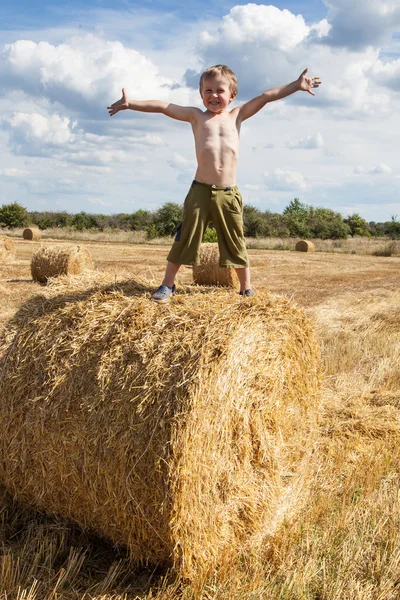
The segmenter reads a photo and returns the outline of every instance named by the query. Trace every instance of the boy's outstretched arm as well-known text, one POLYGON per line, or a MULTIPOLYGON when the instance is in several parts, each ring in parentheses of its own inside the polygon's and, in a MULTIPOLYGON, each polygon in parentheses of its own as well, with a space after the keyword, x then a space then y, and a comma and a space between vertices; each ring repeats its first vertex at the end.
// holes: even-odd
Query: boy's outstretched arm
POLYGON ((193 120, 195 114, 199 109, 192 107, 186 107, 157 100, 152 100, 140 101, 129 99, 124 89, 122 89, 122 98, 111 105, 107 107, 110 116, 116 115, 119 111, 128 109, 142 112, 161 113, 174 119, 189 122, 193 120))
POLYGON ((305 91, 314 96, 313 88, 318 88, 321 83, 320 76, 307 77, 307 73, 308 69, 306 68, 299 77, 299 78, 291 83, 281 86, 273 88, 254 98, 239 107, 239 118, 241 122, 251 117, 264 107, 267 103, 284 98, 298 91, 305 91))

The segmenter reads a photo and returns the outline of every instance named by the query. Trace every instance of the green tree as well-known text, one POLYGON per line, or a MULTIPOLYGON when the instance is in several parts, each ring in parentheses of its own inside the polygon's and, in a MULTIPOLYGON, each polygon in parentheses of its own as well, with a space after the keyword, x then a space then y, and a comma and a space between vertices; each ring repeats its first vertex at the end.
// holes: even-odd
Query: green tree
POLYGON ((24 227, 29 224, 29 215, 25 207, 24 207, 17 202, 12 202, 14 203, 2 205, 0 208, 0 227, 6 227, 11 229, 19 227, 24 227))
POLYGON ((393 239, 400 239, 400 223, 397 219, 397 215, 391 217, 391 221, 387 223, 386 228, 386 233, 393 239))
POLYGON ((308 227, 309 207, 305 204, 300 202, 299 198, 294 198, 284 210, 283 212, 284 220, 292 237, 308 237, 310 232, 308 227))
POLYGON ((263 213, 264 231, 264 235, 270 237, 286 237, 290 236, 290 231, 285 221, 285 217, 278 213, 274 213, 268 210, 263 213))
POLYGON ((154 218, 153 223, 159 236, 164 237, 173 235, 177 227, 181 220, 182 212, 182 206, 172 202, 168 202, 156 211, 154 218))
POLYGON ((262 214, 258 209, 250 205, 245 205, 243 209, 244 233, 245 237, 252 237, 256 238, 264 235, 264 222, 262 214))
POLYGON ((82 211, 74 216, 71 223, 74 228, 79 231, 86 229, 96 228, 97 225, 95 216, 82 211))
POLYGON ((135 231, 144 230, 145 232, 151 224, 154 218, 154 214, 151 211, 140 209, 130 215, 130 219, 131 229, 135 231))
POLYGON ((329 209, 323 208, 316 208, 310 207, 309 212, 309 220, 308 224, 311 237, 323 239, 346 239, 349 233, 349 226, 345 223, 341 214, 329 209))
POLYGON ((358 214, 355 213, 343 220, 348 226, 352 237, 356 236, 361 236, 370 237, 371 235, 367 221, 358 214))

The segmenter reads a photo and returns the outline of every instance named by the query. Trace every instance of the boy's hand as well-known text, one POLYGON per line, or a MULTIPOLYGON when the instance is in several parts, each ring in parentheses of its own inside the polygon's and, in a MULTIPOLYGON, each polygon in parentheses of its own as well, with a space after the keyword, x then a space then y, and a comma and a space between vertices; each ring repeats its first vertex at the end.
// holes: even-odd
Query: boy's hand
POLYGON ((316 96, 312 90, 314 88, 318 88, 321 83, 320 76, 308 77, 306 76, 308 69, 307 67, 299 77, 298 80, 299 90, 306 91, 310 94, 316 96))
POLYGON ((122 110, 125 110, 129 108, 129 103, 128 98, 125 92, 125 90, 123 87, 122 92, 122 98, 118 101, 107 107, 110 116, 112 116, 118 112, 122 110))

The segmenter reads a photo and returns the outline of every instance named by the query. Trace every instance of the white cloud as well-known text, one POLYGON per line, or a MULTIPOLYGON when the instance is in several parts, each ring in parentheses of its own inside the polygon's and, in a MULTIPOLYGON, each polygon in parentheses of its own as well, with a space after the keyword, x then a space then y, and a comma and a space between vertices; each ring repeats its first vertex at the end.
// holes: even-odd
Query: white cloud
POLYGON ((195 165, 194 161, 187 159, 178 153, 174 153, 171 159, 168 160, 167 163, 170 167, 178 170, 182 172, 192 171, 195 165))
POLYGON ((392 168, 384 163, 381 163, 376 166, 372 168, 369 168, 359 165, 354 168, 353 172, 358 175, 362 174, 371 175, 388 175, 392 173, 392 168))
POLYGON ((14 113, 9 119, 3 119, 3 127, 8 133, 10 146, 14 153, 23 156, 42 156, 65 162, 86 165, 114 165, 118 163, 125 163, 146 162, 147 158, 142 154, 143 150, 147 148, 151 151, 156 147, 162 147, 166 145, 162 137, 151 134, 147 134, 120 140, 112 136, 101 136, 74 129, 76 125, 67 118, 54 114, 46 116, 36 113, 14 113), (142 151, 139 155, 138 150, 142 151))
POLYGON ((320 132, 306 137, 296 141, 287 142, 286 146, 291 149, 316 149, 324 147, 324 141, 322 136, 320 132))
POLYGON ((301 173, 293 171, 287 171, 276 168, 272 172, 266 171, 262 172, 265 184, 268 189, 288 191, 304 190, 307 186, 305 178, 301 173))
POLYGON ((328 8, 328 20, 331 25, 328 35, 323 39, 324 43, 351 48, 359 50, 373 46, 377 47, 389 41, 393 33, 400 24, 400 7, 397 0, 322 0, 328 8))
POLYGON ((310 28, 310 33, 318 38, 322 38, 328 35, 329 32, 331 28, 331 24, 329 23, 327 19, 324 19, 319 22, 311 25, 310 28))
POLYGON ((285 52, 294 49, 309 34, 309 28, 300 14, 296 16, 286 9, 281 10, 274 6, 250 4, 233 7, 227 15, 223 17, 217 36, 212 35, 207 32, 203 32, 200 39, 203 48, 215 49, 221 46, 221 41, 226 45, 229 41, 229 45, 244 44, 249 46, 262 40, 266 48, 285 52))
POLYGON ((40 148, 46 147, 46 154, 51 152, 52 147, 62 146, 73 141, 75 136, 72 132, 74 124, 67 118, 56 115, 45 116, 38 113, 26 113, 16 112, 8 119, 3 119, 3 126, 9 133, 9 138, 11 146, 16 154, 25 154, 40 153, 40 148))
POLYGON ((0 175, 1 175, 12 178, 18 178, 26 176, 29 172, 30 171, 23 170, 16 168, 6 168, 4 169, 0 169, 0 175))
MULTIPOLYGON (((156 65, 137 50, 123 46, 120 42, 107 41, 93 35, 71 37, 66 43, 54 45, 44 41, 38 43, 28 40, 19 40, 5 46, 0 58, 0 74, 10 87, 19 88, 31 94, 42 96, 59 103, 69 109, 78 109, 95 112, 101 110, 106 114, 104 105, 121 98, 121 88, 125 87, 128 94, 134 94, 135 99, 159 98, 167 100, 176 93, 176 86, 172 80, 160 74, 156 65)), ((180 90, 181 98, 190 95, 188 91, 180 90)))
POLYGON ((243 189, 251 191, 255 191, 260 189, 260 186, 256 184, 252 184, 246 183, 243 187, 243 189))
POLYGON ((146 134, 146 135, 138 137, 139 138, 131 138, 132 143, 139 144, 137 143, 142 144, 148 146, 163 146, 167 145, 165 141, 159 136, 151 134, 146 134))
POLYGON ((369 73, 374 80, 377 85, 384 85, 389 88, 396 92, 400 92, 400 59, 395 60, 384 63, 380 60, 378 60, 370 67, 369 73))
MULTIPOLYGON (((310 75, 319 75, 322 79, 322 87, 316 91, 316 98, 312 99, 308 93, 297 93, 293 102, 308 108, 319 108, 328 106, 338 116, 346 118, 361 118, 390 110, 390 95, 371 76, 371 71, 379 59, 379 48, 371 47, 340 50, 326 43, 331 33, 331 23, 326 19, 307 25, 301 15, 294 15, 288 10, 280 10, 273 6, 249 4, 233 7, 214 29, 201 33, 197 45, 197 54, 202 65, 206 67, 212 64, 227 63, 236 73, 239 83, 239 98, 250 98, 269 88, 285 84, 297 78, 307 65, 310 75)), ((197 88, 200 71, 187 70, 185 76, 188 84, 197 88)), ((346 1, 346 5, 358 4, 358 0, 346 1)), ((374 8, 379 11, 377 3, 374 8)), ((345 20, 344 14, 340 19, 345 20)))
MULTIPOLYGON (((308 27, 301 15, 295 15, 286 9, 281 10, 274 6, 250 4, 235 6, 222 19, 216 31, 205 31, 198 37, 197 52, 202 64, 207 67, 212 64, 223 63, 230 65, 238 76, 240 90, 248 97, 256 85, 259 93, 264 88, 285 80, 289 71, 293 79, 293 61, 289 56, 295 57, 298 50, 310 35, 312 39, 323 35, 327 28, 326 22, 308 27)), ((193 87, 197 86, 198 72, 187 71, 186 79, 193 87)))

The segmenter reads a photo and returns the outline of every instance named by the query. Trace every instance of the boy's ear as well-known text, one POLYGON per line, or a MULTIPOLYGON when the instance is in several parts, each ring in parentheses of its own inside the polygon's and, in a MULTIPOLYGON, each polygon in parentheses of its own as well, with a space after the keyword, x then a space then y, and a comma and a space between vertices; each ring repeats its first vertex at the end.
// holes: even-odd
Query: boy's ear
POLYGON ((231 95, 230 102, 231 102, 235 99, 237 94, 235 93, 231 93, 231 95))

